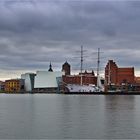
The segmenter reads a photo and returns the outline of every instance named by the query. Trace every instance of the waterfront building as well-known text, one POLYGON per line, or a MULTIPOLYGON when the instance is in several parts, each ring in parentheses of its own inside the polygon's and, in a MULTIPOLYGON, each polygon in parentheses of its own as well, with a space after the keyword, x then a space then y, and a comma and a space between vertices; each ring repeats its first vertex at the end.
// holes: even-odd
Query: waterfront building
POLYGON ((5 92, 14 92, 12 93, 20 92, 24 91, 24 80, 22 79, 9 79, 11 80, 6 80, 5 83, 5 92))
POLYGON ((58 72, 42 71, 37 71, 35 78, 34 89, 34 91, 43 92, 57 92, 59 89, 59 85, 62 79, 63 72, 62 74, 62 72, 58 72))
POLYGON ((94 84, 92 85, 97 85, 97 75, 96 77, 93 70, 90 72, 89 73, 86 69, 85 72, 80 73, 76 75, 71 75, 71 68, 70 64, 66 61, 62 66, 62 70, 65 74, 63 75, 62 79, 65 85, 66 84, 73 84, 80 85, 81 83, 81 74, 82 76, 82 84, 85 85, 94 84))
POLYGON ((120 87, 126 87, 126 85, 128 85, 127 88, 130 84, 131 86, 135 84, 135 78, 134 71, 134 67, 125 67, 121 68, 117 66, 116 62, 112 61, 114 60, 109 60, 105 68, 105 77, 106 85, 110 85, 114 86, 113 85, 117 87, 117 86, 120 87))
MULTIPOLYGON (((94 84, 92 85, 97 85, 97 76, 95 76, 94 71, 90 72, 85 71, 85 72, 82 73, 82 84, 85 85, 94 84)), ((79 75, 63 75, 63 82, 67 84, 75 84, 80 85, 81 83, 81 73, 77 74, 79 75)))
POLYGON ((34 88, 34 83, 35 75, 37 74, 31 73, 26 73, 21 75, 21 79, 24 79, 25 80, 24 84, 24 88, 26 92, 31 92, 34 88))
POLYGON ((134 87, 135 91, 140 91, 140 77, 135 77, 135 86, 134 87))
POLYGON ((66 61, 62 66, 62 71, 63 71, 65 75, 71 75, 71 68, 70 64, 66 61))

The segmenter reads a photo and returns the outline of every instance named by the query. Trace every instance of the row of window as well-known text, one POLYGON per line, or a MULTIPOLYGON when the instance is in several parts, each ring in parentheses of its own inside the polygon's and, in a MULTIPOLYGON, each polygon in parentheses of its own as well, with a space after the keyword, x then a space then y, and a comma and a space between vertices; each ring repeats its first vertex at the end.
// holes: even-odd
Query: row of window
POLYGON ((7 83, 5 84, 10 86, 11 85, 19 85, 21 83, 9 82, 11 83, 7 83))

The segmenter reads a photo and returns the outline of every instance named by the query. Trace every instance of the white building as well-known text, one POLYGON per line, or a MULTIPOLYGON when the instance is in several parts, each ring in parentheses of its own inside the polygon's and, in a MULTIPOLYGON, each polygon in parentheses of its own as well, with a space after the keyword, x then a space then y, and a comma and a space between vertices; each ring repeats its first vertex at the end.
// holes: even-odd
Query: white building
POLYGON ((63 72, 59 72, 47 71, 37 71, 35 78, 35 82, 34 87, 36 89, 56 89, 58 88, 59 80, 61 80, 63 72))
POLYGON ((36 74, 32 73, 26 73, 21 75, 21 78, 25 80, 25 84, 24 86, 26 91, 41 92, 46 92, 57 91, 59 88, 59 83, 61 83, 62 79, 63 72, 53 72, 52 66, 50 62, 49 69, 48 71, 37 71, 36 74))
POLYGON ((25 91, 29 91, 29 92, 33 90, 34 86, 34 82, 35 74, 33 73, 26 73, 21 75, 21 79, 24 79, 25 81, 24 87, 25 91))

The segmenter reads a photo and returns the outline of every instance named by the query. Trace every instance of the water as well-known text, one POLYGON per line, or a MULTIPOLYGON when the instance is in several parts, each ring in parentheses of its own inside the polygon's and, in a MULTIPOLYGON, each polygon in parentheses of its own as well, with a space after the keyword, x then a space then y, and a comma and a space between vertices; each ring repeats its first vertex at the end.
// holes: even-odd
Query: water
POLYGON ((111 139, 115 138, 122 139, 133 139, 135 138, 140 139, 140 96, 136 95, 136 96, 129 95, 131 96, 122 95, 118 96, 88 95, 44 95, 46 94, 41 95, 37 94, 33 95, 24 94, 26 95, 14 95, 0 94, 0 139, 99 139, 111 139))

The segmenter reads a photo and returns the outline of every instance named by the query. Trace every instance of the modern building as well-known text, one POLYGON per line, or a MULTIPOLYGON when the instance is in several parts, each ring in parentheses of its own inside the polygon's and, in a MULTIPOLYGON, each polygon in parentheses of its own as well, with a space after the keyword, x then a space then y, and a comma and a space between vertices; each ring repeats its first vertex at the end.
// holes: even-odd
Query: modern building
POLYGON ((34 83, 35 75, 37 74, 31 73, 26 73, 21 75, 21 79, 24 79, 25 83, 24 84, 24 88, 26 92, 31 92, 34 88, 34 83))
POLYGON ((121 68, 117 66, 116 62, 112 61, 114 60, 109 60, 105 68, 105 79, 106 85, 122 86, 125 85, 131 85, 135 84, 135 78, 134 71, 134 67, 125 67, 121 68))
POLYGON ((62 77, 62 72, 58 72, 42 71, 37 71, 35 78, 34 91, 43 92, 56 92, 58 90, 60 81, 61 81, 62 77))
POLYGON ((59 84, 61 83, 62 79, 63 72, 55 72, 53 71, 51 63, 50 63, 48 71, 37 71, 36 74, 34 84, 34 91, 37 92, 51 92, 49 93, 55 92, 59 92, 59 84))
POLYGON ((12 93, 24 91, 24 80, 22 79, 12 79, 10 80, 6 80, 5 83, 5 92, 14 92, 12 93))
POLYGON ((65 75, 71 75, 71 68, 70 64, 66 61, 62 66, 62 71, 63 71, 65 75))

